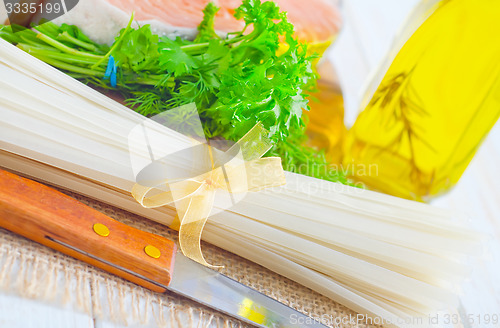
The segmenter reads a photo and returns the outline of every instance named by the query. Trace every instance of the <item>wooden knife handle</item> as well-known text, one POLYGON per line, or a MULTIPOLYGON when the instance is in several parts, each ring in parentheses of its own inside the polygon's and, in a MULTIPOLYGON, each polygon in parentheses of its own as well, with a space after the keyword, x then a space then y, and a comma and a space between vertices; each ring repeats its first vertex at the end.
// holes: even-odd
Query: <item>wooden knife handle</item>
POLYGON ((176 246, 174 242, 162 237, 133 228, 117 221, 52 188, 0 169, 0 226, 18 234, 133 282, 156 292, 164 292, 170 282, 173 269, 176 246))

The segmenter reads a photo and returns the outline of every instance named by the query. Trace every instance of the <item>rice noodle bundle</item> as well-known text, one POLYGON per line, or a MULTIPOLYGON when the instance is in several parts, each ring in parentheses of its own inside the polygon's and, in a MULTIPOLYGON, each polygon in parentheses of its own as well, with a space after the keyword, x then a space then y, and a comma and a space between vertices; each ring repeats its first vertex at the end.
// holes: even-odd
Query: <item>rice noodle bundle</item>
MULTIPOLYGON (((234 207, 210 217, 203 235, 204 240, 249 259, 315 290, 361 313, 395 322, 418 316, 425 316, 445 307, 453 306, 456 301, 454 289, 468 272, 466 258, 479 252, 481 236, 471 231, 455 213, 430 206, 369 191, 345 186, 287 172, 285 186, 249 194, 234 207)), ((130 164, 130 152, 127 137, 131 129, 144 120, 142 116, 75 80, 4 41, 0 40, 0 161, 0 165, 114 205, 168 225, 175 216, 174 208, 144 209, 129 194, 135 180, 130 164)), ((164 147, 184 147, 190 143, 190 139, 158 124, 158 132, 166 141, 164 147)))

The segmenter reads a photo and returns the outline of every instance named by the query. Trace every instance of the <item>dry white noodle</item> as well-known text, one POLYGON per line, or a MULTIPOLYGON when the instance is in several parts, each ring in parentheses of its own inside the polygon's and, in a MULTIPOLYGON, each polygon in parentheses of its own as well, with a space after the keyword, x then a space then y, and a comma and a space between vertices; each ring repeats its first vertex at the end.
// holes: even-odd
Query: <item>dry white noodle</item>
MULTIPOLYGON (((210 218, 203 236, 204 240, 249 259, 315 290, 361 313, 393 321, 424 315, 455 305, 455 287, 467 273, 466 258, 479 252, 481 236, 473 232, 451 212, 418 203, 286 172, 286 186, 249 194, 235 206, 210 218)), ((130 163, 130 151, 127 136, 132 128, 144 121, 143 117, 0 39, 0 146, 5 151, 0 157, 0 165, 22 172, 92 197, 99 194, 99 199, 165 224, 171 224, 173 211, 168 208, 149 210, 141 208, 129 194, 135 179, 130 163)), ((161 147, 182 148, 189 144, 189 139, 165 127, 157 126, 157 134, 167 141, 161 147)), ((185 163, 174 163, 180 167, 185 163)))

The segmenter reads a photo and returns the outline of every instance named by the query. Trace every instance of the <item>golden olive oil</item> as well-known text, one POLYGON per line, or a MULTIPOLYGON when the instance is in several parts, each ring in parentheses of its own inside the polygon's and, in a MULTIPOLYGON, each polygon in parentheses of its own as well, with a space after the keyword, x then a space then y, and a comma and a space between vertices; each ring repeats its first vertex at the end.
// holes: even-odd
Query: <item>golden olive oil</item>
POLYGON ((344 165, 378 165, 377 175, 353 175, 354 180, 363 182, 370 188, 401 197, 419 200, 425 200, 446 191, 457 182, 475 153, 480 143, 500 116, 500 0, 448 0, 439 2, 428 17, 405 43, 395 57, 363 112, 359 116, 346 138, 345 146, 344 165))
POLYGON ((337 75, 331 62, 326 61, 318 64, 318 72, 321 77, 318 81, 317 86, 318 92, 313 93, 309 103, 310 111, 304 111, 304 115, 307 116, 308 125, 307 123, 308 146, 314 147, 325 151, 325 155, 329 163, 339 166, 342 162, 342 146, 346 132, 346 128, 344 124, 344 102, 337 75))

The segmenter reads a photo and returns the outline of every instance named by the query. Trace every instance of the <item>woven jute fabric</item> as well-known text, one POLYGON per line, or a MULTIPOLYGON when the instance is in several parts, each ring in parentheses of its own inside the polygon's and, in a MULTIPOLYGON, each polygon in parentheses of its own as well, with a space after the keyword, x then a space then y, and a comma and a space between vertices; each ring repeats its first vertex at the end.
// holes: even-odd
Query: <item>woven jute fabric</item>
MULTIPOLYGON (((69 306, 78 311, 82 311, 98 318, 124 324, 130 327, 247 327, 244 323, 190 300, 172 293, 160 294, 148 290, 103 271, 0 228, 0 288, 2 293, 14 293, 21 296, 59 305, 69 306)), ((357 314, 345 307, 303 286, 279 275, 263 267, 210 244, 203 243, 203 252, 208 262, 224 266, 220 272, 313 318, 321 319, 322 323, 332 327, 377 327, 355 320, 357 314)), ((160 235, 177 241, 177 232, 147 219, 85 197, 69 192, 63 192, 119 221, 139 229, 160 235)))

